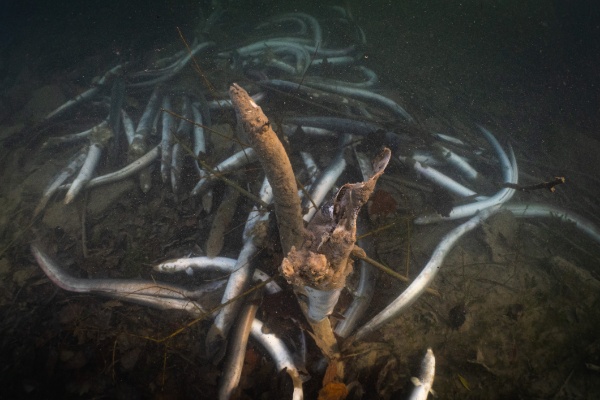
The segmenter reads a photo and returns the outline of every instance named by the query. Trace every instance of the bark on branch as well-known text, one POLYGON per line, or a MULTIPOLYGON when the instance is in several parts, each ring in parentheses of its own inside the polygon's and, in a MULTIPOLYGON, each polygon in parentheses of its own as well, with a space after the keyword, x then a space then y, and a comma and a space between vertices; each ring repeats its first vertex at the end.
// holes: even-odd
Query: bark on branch
POLYGON ((280 238, 284 254, 288 253, 293 246, 299 246, 302 242, 304 229, 301 211, 300 199, 297 193, 297 186, 291 164, 284 148, 279 139, 271 127, 269 121, 261 109, 252 99, 244 89, 234 83, 230 88, 229 93, 235 109, 238 121, 248 136, 251 144, 257 154, 261 164, 272 187, 273 191, 275 211, 280 234, 280 238))
POLYGON ((334 198, 332 205, 323 207, 315 216, 307 228, 311 240, 306 240, 300 248, 293 247, 284 260, 281 267, 282 272, 290 284, 297 288, 308 287, 322 291, 329 291, 344 288, 347 275, 352 271, 352 261, 349 256, 353 249, 356 239, 356 219, 361 208, 368 200, 375 187, 377 180, 383 173, 391 155, 390 150, 386 148, 374 161, 372 177, 363 182, 355 183, 350 183, 343 185, 334 198))

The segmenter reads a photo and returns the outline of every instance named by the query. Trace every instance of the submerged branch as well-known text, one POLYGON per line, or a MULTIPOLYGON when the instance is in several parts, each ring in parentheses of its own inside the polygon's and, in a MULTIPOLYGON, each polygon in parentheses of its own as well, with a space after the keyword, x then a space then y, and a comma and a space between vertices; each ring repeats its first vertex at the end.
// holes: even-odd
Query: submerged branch
POLYGON ((332 206, 325 206, 315 216, 307 227, 311 239, 305 241, 300 248, 293 247, 282 263, 281 270, 288 282, 314 302, 314 309, 319 301, 324 309, 317 312, 310 312, 312 321, 319 321, 328 315, 337 301, 337 295, 334 300, 331 295, 345 286, 346 278, 352 270, 352 262, 350 256, 356 241, 356 220, 361 207, 367 202, 374 189, 378 178, 382 175, 391 155, 390 150, 386 148, 373 162, 373 175, 363 182, 344 184, 334 198, 332 206), (327 297, 330 304, 324 304, 324 300, 316 299, 327 297), (326 296, 323 292, 332 293, 326 296))
POLYGON ((269 182, 273 189, 275 212, 279 229, 281 242, 284 254, 288 253, 293 246, 298 246, 302 243, 304 229, 302 217, 300 200, 297 194, 297 186, 293 170, 285 149, 272 129, 269 121, 261 109, 252 99, 244 89, 234 83, 230 88, 229 93, 236 112, 238 122, 248 136, 251 144, 257 154, 269 182))

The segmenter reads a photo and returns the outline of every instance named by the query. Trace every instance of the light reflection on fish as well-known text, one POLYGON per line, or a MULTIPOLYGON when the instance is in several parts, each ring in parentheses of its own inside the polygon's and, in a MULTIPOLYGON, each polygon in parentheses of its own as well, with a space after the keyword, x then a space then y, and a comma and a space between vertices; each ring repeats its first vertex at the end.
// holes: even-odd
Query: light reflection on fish
POLYGON ((432 391, 432 386, 435 375, 435 357, 430 347, 428 349, 421 363, 421 368, 419 378, 415 377, 411 378, 411 380, 415 386, 408 400, 426 400, 430 391, 432 391))

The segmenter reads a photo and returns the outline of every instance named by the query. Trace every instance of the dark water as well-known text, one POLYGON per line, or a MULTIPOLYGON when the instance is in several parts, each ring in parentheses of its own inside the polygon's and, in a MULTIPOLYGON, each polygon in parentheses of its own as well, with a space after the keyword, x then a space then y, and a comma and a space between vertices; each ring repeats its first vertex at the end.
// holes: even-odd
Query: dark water
MULTIPOLYGON (((56 106, 93 86, 93 79, 121 62, 129 62, 139 71, 152 61, 183 49, 177 27, 190 42, 212 9, 208 1, 127 1, 45 2, 4 0, 0 6, 0 167, 2 172, 0 245, 0 398, 216 398, 221 366, 207 359, 204 342, 210 321, 200 321, 175 338, 158 342, 192 321, 185 313, 161 311, 90 295, 69 293, 51 285, 30 256, 29 243, 39 239, 69 272, 80 278, 157 278, 148 271, 158 261, 202 252, 214 215, 201 210, 200 201, 185 195, 174 196, 155 167, 152 190, 142 193, 136 180, 98 191, 68 209, 54 199, 41 219, 31 223, 32 213, 48 181, 66 164, 76 147, 42 148, 47 138, 88 129, 104 118, 104 110, 89 105, 49 123, 39 121, 56 106)), ((336 25, 329 4, 342 5, 366 34, 367 43, 359 49, 361 63, 379 74, 378 91, 400 103, 418 122, 418 127, 397 127, 422 145, 424 131, 442 131, 484 147, 473 125, 484 124, 516 150, 522 181, 531 184, 565 175, 568 182, 555 193, 538 192, 517 194, 519 201, 542 201, 573 210, 597 224, 600 157, 600 7, 595 1, 466 1, 462 2, 404 1, 293 2, 265 1, 231 2, 231 10, 209 37, 226 50, 255 40, 254 26, 271 15, 303 10, 332 26, 323 26, 325 39, 353 42, 352 34, 336 25)), ((435 388, 445 398, 595 398, 600 392, 598 327, 598 245, 572 227, 555 221, 529 224, 497 220, 499 228, 475 235, 448 260, 447 271, 434 284, 443 298, 422 298, 407 315, 348 351, 348 381, 360 382, 367 398, 403 398, 409 393, 422 354, 429 345, 439 357, 435 388), (453 328, 444 320, 455 304, 465 305, 466 319, 453 328), (502 272, 480 269, 480 263, 504 266, 502 272), (518 317, 505 310, 522 309, 518 317)), ((448 227, 412 227, 407 234, 406 222, 432 204, 429 192, 413 191, 390 179, 379 186, 394 196, 397 206, 391 215, 371 219, 374 228, 395 222, 395 228, 373 238, 379 259, 414 278, 448 227)), ((240 398, 282 398, 270 357, 256 344, 250 343, 240 398)), ((240 77, 218 64, 200 62, 206 75, 202 78, 188 68, 173 86, 178 90, 209 93, 201 80, 208 79, 221 92, 240 77)), ((245 218, 254 203, 241 199, 227 231, 222 255, 238 257, 245 218)), ((262 106, 273 123, 287 115, 315 114, 313 106, 271 98, 262 106)), ((260 316, 291 336, 297 326, 271 314, 288 313, 294 298, 264 302, 277 311, 262 310, 260 316)), ((405 286, 383 278, 366 320, 387 305, 405 286)), ((324 371, 317 369, 319 349, 310 344, 309 370, 313 378, 305 384, 305 398, 316 398, 324 371)), ((123 102, 137 122, 147 102, 149 91, 127 91, 123 102)), ((303 143, 325 167, 330 160, 337 141, 303 143)), ((268 272, 275 274, 281 257, 276 244, 257 256, 268 272)), ((254 193, 263 178, 258 165, 235 177, 254 193)), ((227 146, 213 134, 214 150, 206 159, 214 164, 225 157, 227 146)), ((424 183, 396 161, 388 175, 424 183)), ((106 174, 127 164, 127 155, 121 154, 112 165, 103 159, 100 170, 106 174)), ((234 125, 232 112, 211 114, 214 125, 234 125)), ((494 163, 479 162, 483 173, 492 181, 500 178, 494 163)), ((193 172, 183 174, 186 191, 196 183, 193 172)), ((340 177, 340 184, 357 178, 355 169, 340 177)), ((223 186, 214 191, 218 204, 225 195, 223 186)), ((171 279, 181 285, 189 283, 184 276, 171 279)), ((195 171, 190 159, 186 160, 187 171, 195 171)), ((481 187, 493 192, 493 181, 481 187)))

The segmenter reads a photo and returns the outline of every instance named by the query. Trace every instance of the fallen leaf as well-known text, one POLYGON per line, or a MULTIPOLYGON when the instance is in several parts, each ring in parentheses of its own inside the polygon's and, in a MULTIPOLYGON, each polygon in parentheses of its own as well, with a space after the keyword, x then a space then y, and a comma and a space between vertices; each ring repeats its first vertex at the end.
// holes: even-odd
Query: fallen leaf
POLYGON ((325 372, 322 383, 324 387, 326 387, 331 383, 333 383, 336 377, 338 372, 338 367, 337 369, 338 363, 334 360, 330 362, 325 372))
POLYGON ((464 387, 469 391, 471 390, 468 382, 464 377, 459 374, 457 374, 457 376, 459 380, 463 387, 464 387))
POLYGON ((318 400, 341 400, 345 399, 348 395, 348 390, 345 384, 338 382, 330 382, 322 388, 319 392, 318 396, 318 400))
POLYGON ((375 215, 386 216, 395 212, 397 207, 397 203, 389 192, 379 189, 374 192, 371 198, 371 204, 369 210, 370 215, 375 216, 375 215))

